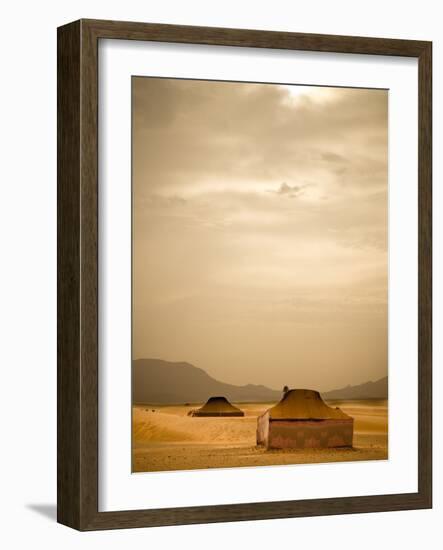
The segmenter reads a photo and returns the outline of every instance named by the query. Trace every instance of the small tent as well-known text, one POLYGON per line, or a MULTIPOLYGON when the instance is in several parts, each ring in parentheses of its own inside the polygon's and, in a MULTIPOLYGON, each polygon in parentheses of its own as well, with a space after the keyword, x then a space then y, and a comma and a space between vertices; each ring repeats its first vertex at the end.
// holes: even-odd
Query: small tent
POLYGON ((319 448, 352 446, 353 438, 353 418, 346 414, 341 409, 328 406, 322 399, 318 391, 304 389, 293 389, 286 392, 280 402, 268 410, 257 419, 257 445, 264 445, 267 449, 274 448, 319 448))
POLYGON ((210 397, 204 406, 198 409, 192 410, 188 413, 189 416, 204 417, 244 417, 244 412, 238 408, 234 406, 224 397, 210 397))

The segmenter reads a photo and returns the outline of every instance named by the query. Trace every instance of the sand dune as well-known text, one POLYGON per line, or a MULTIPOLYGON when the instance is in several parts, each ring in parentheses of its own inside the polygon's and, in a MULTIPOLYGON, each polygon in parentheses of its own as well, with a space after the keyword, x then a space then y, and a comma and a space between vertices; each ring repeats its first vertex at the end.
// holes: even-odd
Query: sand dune
POLYGON ((196 406, 163 406, 139 405, 133 407, 133 471, 150 471, 267 465, 280 464, 387 459, 387 402, 350 401, 348 402, 330 402, 330 405, 339 406, 348 414, 354 417, 354 449, 309 449, 269 451, 256 446, 256 432, 257 416, 263 413, 272 403, 250 404, 237 404, 245 413, 245 417, 218 418, 190 417, 186 414, 196 406))
POLYGON ((133 427, 134 442, 153 442, 162 443, 168 441, 182 442, 189 441, 202 444, 219 443, 239 443, 255 444, 255 428, 256 420, 254 416, 244 417, 217 418, 205 417, 189 417, 182 414, 172 414, 171 411, 164 412, 160 410, 153 412, 137 407, 134 410, 133 427))

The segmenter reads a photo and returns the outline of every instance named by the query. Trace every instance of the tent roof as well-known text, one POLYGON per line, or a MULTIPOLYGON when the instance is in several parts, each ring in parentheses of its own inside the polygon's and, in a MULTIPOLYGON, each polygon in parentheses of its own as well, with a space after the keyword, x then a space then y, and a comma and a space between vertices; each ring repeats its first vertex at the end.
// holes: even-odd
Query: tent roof
POLYGON ((329 407, 322 399, 318 391, 304 389, 290 389, 284 396, 278 404, 268 410, 270 419, 314 419, 318 420, 323 419, 350 419, 351 417, 338 408, 329 407))
POLYGON ((232 405, 225 397, 221 396, 215 397, 210 397, 206 403, 200 408, 195 411, 198 412, 227 412, 225 413, 234 412, 242 412, 240 409, 232 405))

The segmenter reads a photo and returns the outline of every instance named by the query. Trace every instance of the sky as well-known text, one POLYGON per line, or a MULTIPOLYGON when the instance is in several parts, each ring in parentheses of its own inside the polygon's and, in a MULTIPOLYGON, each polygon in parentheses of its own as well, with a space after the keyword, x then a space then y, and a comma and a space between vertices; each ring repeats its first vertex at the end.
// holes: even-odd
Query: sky
POLYGON ((133 77, 133 357, 189 362, 221 381, 236 384, 263 384, 279 390, 283 385, 325 391, 387 376, 387 291, 388 91, 375 90, 133 77))

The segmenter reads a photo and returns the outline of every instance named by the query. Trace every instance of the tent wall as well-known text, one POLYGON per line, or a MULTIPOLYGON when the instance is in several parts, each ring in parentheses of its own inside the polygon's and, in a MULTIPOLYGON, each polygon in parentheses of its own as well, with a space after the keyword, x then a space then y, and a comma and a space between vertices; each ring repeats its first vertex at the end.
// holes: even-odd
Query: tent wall
POLYGON ((219 412, 213 411, 208 412, 204 411, 197 410, 195 411, 191 411, 187 414, 190 416, 199 417, 242 417, 244 416, 244 412, 240 410, 238 411, 219 412))
POLYGON ((256 433, 257 445, 264 445, 267 447, 268 443, 269 427, 269 413, 267 412, 261 416, 257 420, 257 431, 256 433))
MULTIPOLYGON (((268 436, 265 444, 268 449, 295 448, 323 448, 352 446, 353 440, 353 419, 337 420, 301 421, 293 420, 270 420, 268 423, 268 436)), ((266 428, 262 428, 263 434, 266 428)))

